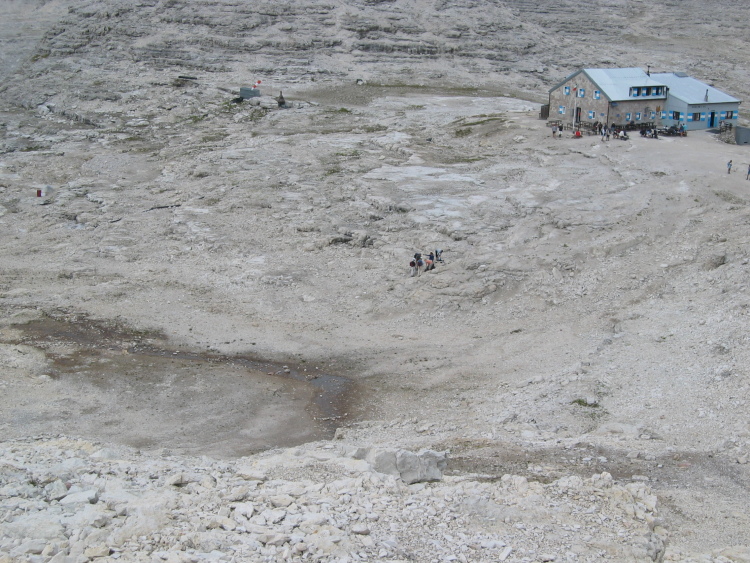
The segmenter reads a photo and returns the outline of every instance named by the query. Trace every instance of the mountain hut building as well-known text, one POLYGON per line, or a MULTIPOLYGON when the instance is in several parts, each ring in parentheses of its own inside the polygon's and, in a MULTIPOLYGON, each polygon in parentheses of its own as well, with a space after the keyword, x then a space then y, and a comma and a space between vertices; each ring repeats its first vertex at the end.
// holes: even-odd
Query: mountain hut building
POLYGON ((652 124, 659 126, 683 125, 686 130, 717 128, 721 122, 736 125, 741 101, 682 72, 664 73, 650 73, 638 68, 616 68, 612 69, 580 69, 549 90, 549 117, 575 125, 598 122, 623 126, 652 124))

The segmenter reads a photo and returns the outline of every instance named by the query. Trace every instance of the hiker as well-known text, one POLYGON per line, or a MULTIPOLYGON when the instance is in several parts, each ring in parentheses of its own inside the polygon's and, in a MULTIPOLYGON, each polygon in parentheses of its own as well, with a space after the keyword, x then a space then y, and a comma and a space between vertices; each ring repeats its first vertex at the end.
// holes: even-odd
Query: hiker
POLYGON ((732 160, 729 160, 727 164, 727 169, 729 175, 731 172, 732 164, 732 160))
POLYGON ((748 170, 746 178, 746 180, 750 180, 750 165, 748 165, 748 170))

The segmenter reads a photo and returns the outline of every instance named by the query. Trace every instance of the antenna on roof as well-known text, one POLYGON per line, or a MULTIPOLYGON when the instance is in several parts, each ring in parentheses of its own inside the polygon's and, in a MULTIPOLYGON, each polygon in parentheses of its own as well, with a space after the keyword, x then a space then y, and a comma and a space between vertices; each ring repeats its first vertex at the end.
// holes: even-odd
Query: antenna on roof
POLYGON ((650 76, 650 65, 647 65, 647 75, 650 76))
POLYGON ((706 101, 707 102, 709 98, 709 90, 707 89, 704 97, 704 101, 706 101))

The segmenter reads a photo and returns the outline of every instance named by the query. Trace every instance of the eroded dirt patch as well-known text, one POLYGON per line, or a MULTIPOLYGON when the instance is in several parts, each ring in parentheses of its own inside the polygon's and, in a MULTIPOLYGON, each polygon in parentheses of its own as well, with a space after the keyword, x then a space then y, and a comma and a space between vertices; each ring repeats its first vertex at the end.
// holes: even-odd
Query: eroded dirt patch
POLYGON ((45 317, 23 324, 12 325, 1 337, 12 353, 22 356, 41 350, 46 358, 42 367, 15 370, 4 384, 14 387, 14 393, 6 393, 0 419, 0 426, 8 437, 35 434, 62 433, 121 443, 146 449, 163 448, 178 452, 235 457, 274 447, 284 447, 331 437, 339 423, 348 417, 349 401, 355 390, 351 381, 339 376, 269 363, 249 356, 230 356, 192 351, 172 346, 163 334, 138 331, 73 315, 65 314, 45 317))

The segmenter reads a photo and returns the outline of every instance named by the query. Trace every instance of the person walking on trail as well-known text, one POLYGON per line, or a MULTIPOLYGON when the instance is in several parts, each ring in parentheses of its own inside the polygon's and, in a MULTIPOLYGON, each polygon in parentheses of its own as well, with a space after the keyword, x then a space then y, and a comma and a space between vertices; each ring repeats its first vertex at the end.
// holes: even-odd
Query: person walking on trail
POLYGON ((731 172, 732 164, 732 160, 730 160, 729 162, 728 160, 727 166, 728 174, 732 173, 731 172))

